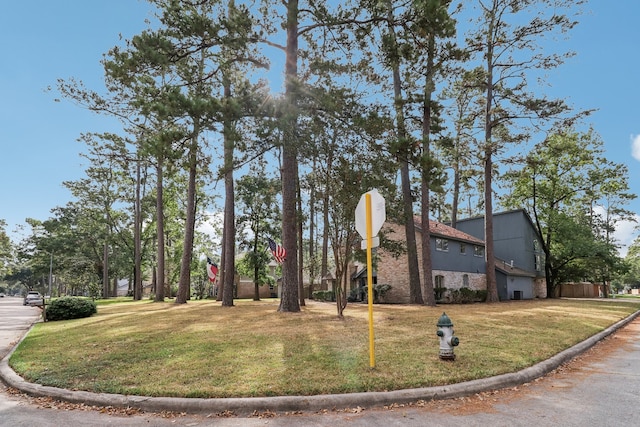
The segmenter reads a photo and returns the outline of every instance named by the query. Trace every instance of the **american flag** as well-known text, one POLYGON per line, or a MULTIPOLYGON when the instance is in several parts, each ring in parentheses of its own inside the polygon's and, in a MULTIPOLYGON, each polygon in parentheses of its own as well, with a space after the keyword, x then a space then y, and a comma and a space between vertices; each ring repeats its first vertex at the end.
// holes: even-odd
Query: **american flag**
POLYGON ((207 259, 207 272, 210 282, 214 283, 218 273, 218 267, 208 256, 207 259))
POLYGON ((286 255, 286 251, 281 245, 277 244, 270 238, 268 238, 268 241, 269 247, 277 263, 282 263, 285 261, 286 255))

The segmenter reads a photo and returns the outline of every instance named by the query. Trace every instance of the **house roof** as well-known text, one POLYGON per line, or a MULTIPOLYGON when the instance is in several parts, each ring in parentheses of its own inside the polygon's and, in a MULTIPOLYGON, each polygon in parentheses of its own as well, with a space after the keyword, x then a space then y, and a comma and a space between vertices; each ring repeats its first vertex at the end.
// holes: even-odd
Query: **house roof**
MULTIPOLYGON (((518 209, 506 210, 508 211, 495 212, 493 213, 493 217, 502 215, 506 215, 520 212, 527 216, 531 221, 531 219, 528 213, 525 209, 521 208, 516 208, 518 209)), ((484 215, 479 214, 481 215, 477 215, 466 218, 461 218, 463 219, 458 218, 456 222, 463 222, 471 220, 475 220, 479 219, 484 218, 484 215)))
POLYGON ((494 257, 495 261, 495 266, 496 270, 500 271, 508 276, 531 277, 535 278, 537 276, 530 272, 511 265, 511 263, 509 263, 504 260, 499 259, 494 257))
MULTIPOLYGON (((351 280, 355 280, 361 278, 367 277, 367 268, 366 266, 361 269, 361 270, 354 272, 351 276, 351 280)), ((378 272, 374 270, 372 273, 372 277, 376 277, 378 272)))
MULTIPOLYGON (((463 232, 452 227, 434 220, 429 220, 429 231, 431 235, 452 239, 479 245, 484 246, 484 242, 481 240, 469 234, 463 232)), ((422 231, 421 221, 419 217, 414 217, 415 225, 422 231)))

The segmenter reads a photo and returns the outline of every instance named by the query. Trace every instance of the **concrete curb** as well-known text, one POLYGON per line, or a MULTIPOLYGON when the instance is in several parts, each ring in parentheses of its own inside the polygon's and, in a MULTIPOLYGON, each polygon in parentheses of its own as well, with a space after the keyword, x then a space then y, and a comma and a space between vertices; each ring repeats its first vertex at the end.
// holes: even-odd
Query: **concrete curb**
POLYGON ((50 397, 61 401, 106 407, 136 408, 148 412, 172 411, 193 414, 208 414, 232 411, 238 415, 249 415, 256 411, 290 412, 295 411, 311 412, 315 411, 359 407, 378 407, 395 403, 406 403, 421 400, 440 400, 471 395, 482 392, 520 385, 529 382, 548 373, 587 350, 603 339, 634 320, 640 315, 638 311, 601 332, 572 347, 557 354, 549 359, 518 372, 444 386, 400 390, 385 392, 371 392, 306 396, 294 396, 239 398, 179 398, 134 396, 74 391, 26 382, 9 367, 8 361, 16 346, 0 363, 0 378, 9 386, 34 397, 50 397))

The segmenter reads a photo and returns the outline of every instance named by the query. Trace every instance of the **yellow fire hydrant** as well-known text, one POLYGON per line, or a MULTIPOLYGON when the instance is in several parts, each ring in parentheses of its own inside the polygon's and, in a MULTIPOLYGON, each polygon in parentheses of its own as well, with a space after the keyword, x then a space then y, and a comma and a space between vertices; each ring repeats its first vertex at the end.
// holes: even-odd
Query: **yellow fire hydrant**
POLYGON ((437 332, 440 342, 439 358, 443 360, 455 360, 454 347, 459 345, 459 338, 454 335, 453 324, 450 318, 449 318, 444 311, 437 323, 438 330, 437 332))

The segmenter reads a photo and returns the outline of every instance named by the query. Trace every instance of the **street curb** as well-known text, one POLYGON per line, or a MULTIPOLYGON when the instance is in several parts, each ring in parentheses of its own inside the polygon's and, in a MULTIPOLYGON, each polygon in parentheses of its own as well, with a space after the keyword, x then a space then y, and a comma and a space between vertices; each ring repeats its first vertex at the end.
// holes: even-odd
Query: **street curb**
POLYGON ((297 411, 308 412, 359 407, 380 407, 385 405, 407 403, 422 400, 439 400, 467 396, 482 392, 510 387, 530 382, 548 373, 594 346, 598 342, 615 332, 640 316, 638 311, 597 334, 572 347, 557 354, 547 360, 520 371, 477 380, 443 386, 410 389, 382 392, 369 392, 305 396, 256 397, 248 398, 186 398, 152 397, 74 391, 27 382, 13 371, 7 362, 17 345, 0 362, 0 378, 9 386, 34 397, 50 397, 54 399, 68 402, 105 407, 135 408, 148 412, 158 412, 167 411, 194 414, 211 414, 231 411, 237 415, 249 415, 257 411, 288 412, 297 411))

